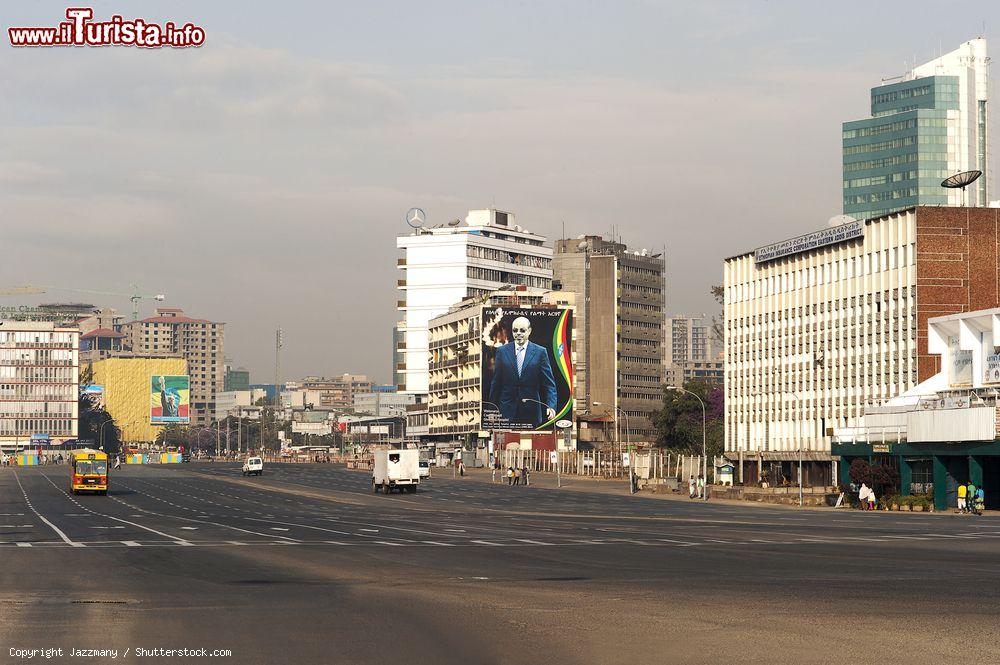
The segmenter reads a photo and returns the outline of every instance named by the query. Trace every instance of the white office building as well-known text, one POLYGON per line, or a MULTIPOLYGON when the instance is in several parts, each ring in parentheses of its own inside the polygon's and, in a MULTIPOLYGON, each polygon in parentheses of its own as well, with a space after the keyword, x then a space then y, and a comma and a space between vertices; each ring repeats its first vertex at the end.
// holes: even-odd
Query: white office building
POLYGON ((403 382, 396 387, 401 392, 427 394, 429 382, 428 322, 465 298, 486 295, 507 285, 521 285, 549 290, 552 285, 552 248, 545 245, 546 239, 514 224, 514 214, 494 209, 470 211, 466 219, 417 229, 411 234, 397 238, 397 246, 405 255, 396 262, 403 273, 397 284, 402 296, 396 304, 404 319, 397 326, 401 334, 400 349, 402 360, 395 369, 403 382))
POLYGON ((79 350, 80 333, 78 329, 60 327, 50 322, 0 321, 0 444, 6 450, 13 450, 21 446, 59 443, 77 437, 78 427, 79 350))

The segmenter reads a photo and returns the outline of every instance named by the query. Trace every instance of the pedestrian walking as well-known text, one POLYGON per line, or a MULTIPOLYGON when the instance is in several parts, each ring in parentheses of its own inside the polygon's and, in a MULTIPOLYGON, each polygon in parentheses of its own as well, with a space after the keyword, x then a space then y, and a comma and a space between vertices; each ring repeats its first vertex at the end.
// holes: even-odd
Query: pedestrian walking
POLYGON ((697 480, 698 494, 698 498, 704 498, 705 488, 705 480, 703 476, 699 473, 697 480))
POLYGON ((491 484, 496 482, 496 474, 497 470, 496 466, 493 466, 492 469, 491 480, 491 484))
POLYGON ((509 466, 507 472, 508 487, 513 484, 515 474, 512 466, 509 466))
POLYGON ((977 488, 975 484, 970 480, 967 486, 966 491, 966 504, 967 512, 971 514, 973 511, 975 499, 977 488))
POLYGON ((514 472, 514 484, 515 486, 519 485, 521 477, 521 468, 517 467, 515 467, 514 472))
POLYGON ((873 489, 869 489, 868 498, 868 510, 875 511, 876 507, 877 500, 876 495, 873 489))
POLYGON ((459 460, 459 472, 460 476, 464 477, 465 473, 465 468, 464 461, 460 460, 459 460))
POLYGON ((694 500, 696 493, 696 483, 694 475, 692 474, 689 479, 688 486, 689 484, 689 498, 694 500))
POLYGON ((522 474, 525 486, 528 486, 530 484, 529 479, 529 468, 527 464, 522 468, 522 474))
POLYGON ((112 467, 116 470, 120 469, 121 463, 121 456, 116 454, 114 462, 114 467, 112 467))
POLYGON ((959 512, 962 513, 966 512, 967 504, 967 486, 963 484, 957 487, 957 503, 959 512))
POLYGON ((867 483, 862 483, 861 487, 859 490, 858 496, 861 510, 868 510, 868 502, 869 494, 871 491, 866 484, 867 483))
POLYGON ((976 492, 975 501, 975 509, 977 515, 981 515, 985 507, 985 497, 983 488, 979 487, 976 492))

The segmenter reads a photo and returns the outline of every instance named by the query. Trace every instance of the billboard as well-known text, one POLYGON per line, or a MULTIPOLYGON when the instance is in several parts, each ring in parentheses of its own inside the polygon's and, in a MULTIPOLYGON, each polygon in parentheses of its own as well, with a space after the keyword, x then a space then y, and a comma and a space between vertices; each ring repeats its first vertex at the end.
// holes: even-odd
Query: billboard
POLYGON ((555 421, 573 416, 573 370, 571 350, 572 326, 572 311, 567 309, 534 309, 487 307, 482 310, 481 385, 482 402, 480 415, 483 430, 552 431, 555 421))
POLYGON ((189 377, 185 375, 152 375, 150 387, 150 424, 168 424, 177 423, 186 424, 190 422, 190 398, 189 377))

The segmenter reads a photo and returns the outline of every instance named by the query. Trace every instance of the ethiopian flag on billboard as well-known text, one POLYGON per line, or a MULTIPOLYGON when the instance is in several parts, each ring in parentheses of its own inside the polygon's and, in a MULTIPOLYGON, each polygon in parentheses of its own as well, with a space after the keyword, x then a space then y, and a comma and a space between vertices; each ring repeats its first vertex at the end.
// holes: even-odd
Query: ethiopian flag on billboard
POLYGON ((186 424, 190 422, 190 396, 189 377, 185 375, 152 375, 151 379, 150 410, 150 424, 162 424, 177 423, 186 424))

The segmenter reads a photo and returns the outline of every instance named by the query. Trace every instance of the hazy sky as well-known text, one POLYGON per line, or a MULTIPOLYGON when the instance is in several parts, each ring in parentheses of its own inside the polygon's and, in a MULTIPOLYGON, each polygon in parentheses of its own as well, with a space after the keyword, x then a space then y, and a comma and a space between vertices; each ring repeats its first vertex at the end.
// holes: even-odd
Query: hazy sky
MULTIPOLYGON (((98 19, 113 15, 204 25, 208 41, 199 49, 74 48, 12 49, 4 33, 0 103, 0 287, 31 283, 126 293, 134 281, 195 316, 226 321, 226 355, 251 369, 254 382, 273 380, 275 326, 286 330, 282 378, 354 372, 390 380, 390 327, 398 320, 394 237, 406 231, 403 216, 412 205, 424 208, 432 224, 493 204, 517 214, 520 225, 550 237, 617 230, 634 247, 666 248, 670 313, 713 312, 709 286, 721 281, 721 258, 822 226, 841 210, 840 122, 868 115, 868 88, 972 37, 1000 29, 1000 2, 979 0, 964 2, 495 2, 118 2, 91 2, 98 19)), ((64 17, 66 2, 4 2, 2 26, 55 25, 64 17)), ((84 300, 129 311, 128 299, 66 292, 43 295, 42 300, 84 300)), ((1 304, 37 303, 5 296, 1 304)))

